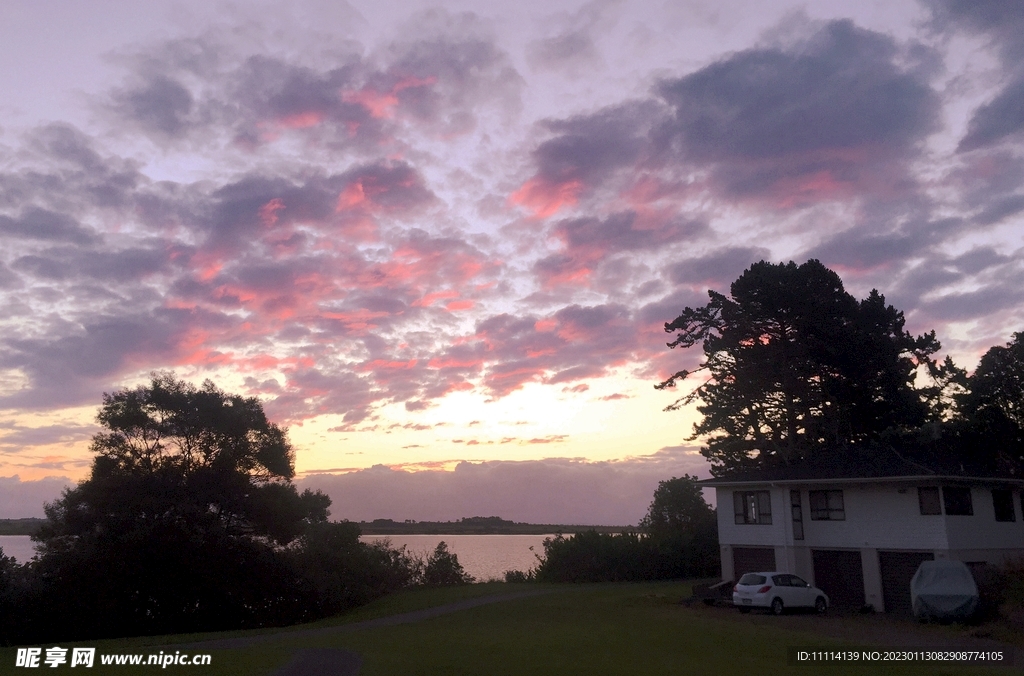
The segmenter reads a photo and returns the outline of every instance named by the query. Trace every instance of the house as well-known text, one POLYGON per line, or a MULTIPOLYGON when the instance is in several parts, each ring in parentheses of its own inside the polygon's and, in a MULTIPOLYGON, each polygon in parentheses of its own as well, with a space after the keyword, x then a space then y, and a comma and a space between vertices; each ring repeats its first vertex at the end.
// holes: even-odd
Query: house
POLYGON ((774 570, 796 574, 828 593, 835 607, 860 608, 869 605, 879 612, 910 613, 910 580, 922 560, 945 558, 964 561, 973 568, 1024 556, 1024 479, 972 475, 968 472, 936 472, 910 462, 876 463, 866 471, 842 471, 835 468, 791 467, 735 474, 699 482, 703 487, 715 487, 723 580, 737 580, 744 572, 774 570))

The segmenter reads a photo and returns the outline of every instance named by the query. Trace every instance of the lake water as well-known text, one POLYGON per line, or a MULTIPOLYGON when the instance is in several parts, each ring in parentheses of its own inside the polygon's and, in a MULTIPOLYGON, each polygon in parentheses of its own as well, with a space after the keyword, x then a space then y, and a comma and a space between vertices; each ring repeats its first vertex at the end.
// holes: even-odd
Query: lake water
POLYGON ((363 535, 360 539, 365 542, 383 539, 390 540, 393 547, 406 546, 408 551, 426 557, 432 552, 440 541, 445 541, 449 551, 455 554, 466 572, 479 581, 486 581, 490 579, 503 579, 506 570, 519 570, 525 572, 537 565, 535 554, 543 554, 542 540, 552 535, 405 535, 385 536, 363 535))
MULTIPOLYGON (((528 571, 538 563, 533 553, 543 554, 542 542, 546 535, 423 535, 377 536, 367 535, 360 538, 365 542, 383 539, 389 539, 394 547, 405 545, 410 552, 426 558, 440 541, 444 541, 452 553, 456 554, 465 571, 479 581, 491 579, 503 579, 506 570, 528 571)), ((29 536, 0 536, 0 547, 5 555, 15 557, 19 563, 24 563, 34 556, 34 545, 29 536)))

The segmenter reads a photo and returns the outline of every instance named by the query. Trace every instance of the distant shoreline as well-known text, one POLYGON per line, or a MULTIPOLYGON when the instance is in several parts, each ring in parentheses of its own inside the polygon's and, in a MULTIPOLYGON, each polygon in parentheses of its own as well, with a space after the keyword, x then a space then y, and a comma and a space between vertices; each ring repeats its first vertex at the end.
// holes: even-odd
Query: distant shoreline
MULTIPOLYGON (((471 517, 455 521, 436 522, 432 521, 395 521, 388 519, 355 522, 360 528, 362 534, 372 536, 409 535, 547 535, 559 533, 568 535, 592 530, 602 533, 620 533, 624 531, 635 531, 635 527, 627 526, 580 525, 554 524, 536 524, 507 521, 498 517, 471 517)), ((21 519, 0 519, 0 535, 34 535, 48 522, 44 518, 23 518, 21 519)))
POLYGON ((385 536, 391 535, 547 535, 559 533, 566 534, 573 534, 592 530, 603 533, 615 533, 637 530, 630 526, 577 525, 557 524, 536 524, 507 521, 498 517, 472 517, 454 521, 439 522, 429 521, 395 521, 387 519, 379 519, 369 522, 356 522, 363 535, 385 536))
POLYGON ((0 519, 0 535, 33 535, 48 522, 43 518, 21 518, 19 519, 0 519))

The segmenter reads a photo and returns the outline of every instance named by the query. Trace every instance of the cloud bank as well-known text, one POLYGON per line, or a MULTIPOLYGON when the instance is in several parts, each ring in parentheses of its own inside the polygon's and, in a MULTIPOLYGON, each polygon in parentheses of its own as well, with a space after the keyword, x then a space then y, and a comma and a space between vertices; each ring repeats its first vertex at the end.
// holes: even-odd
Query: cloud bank
MULTIPOLYGON (((700 357, 667 351, 663 325, 757 261, 819 258, 862 297, 875 286, 906 313, 912 331, 936 329, 946 348, 967 366, 990 345, 1003 343, 1023 322, 1024 245, 1019 236, 1024 203, 1021 13, 1010 4, 949 2, 923 4, 917 22, 882 26, 840 14, 820 21, 799 13, 782 15, 734 48, 705 43, 690 58, 637 47, 638 34, 671 36, 680 21, 640 4, 632 15, 621 2, 555 7, 542 29, 507 26, 481 5, 476 13, 426 10, 395 28, 315 41, 294 26, 275 29, 260 17, 119 49, 113 82, 88 94, 91 118, 41 123, 3 136, 0 158, 0 409, 7 416, 46 416, 99 402, 100 394, 167 368, 261 398, 274 420, 297 427, 325 421, 338 434, 366 435, 406 424, 402 461, 436 462, 450 452, 429 441, 431 412, 468 393, 484 407, 536 386, 552 388, 562 409, 538 412, 558 419, 606 379, 636 378, 654 383, 700 357), (983 78, 961 63, 966 43, 990 60, 983 78), (617 51, 632 54, 628 73, 618 69, 617 51), (587 96, 561 95, 583 78, 587 96)), ((389 499, 429 495, 428 482, 449 482, 434 495, 458 519, 456 492, 488 499, 483 486, 507 481, 563 521, 586 513, 545 499, 532 486, 554 486, 500 455, 449 474, 414 478, 377 467, 336 479, 375 501, 360 477, 376 477, 389 499)), ((572 502, 596 511, 618 490, 632 506, 592 512, 631 521, 654 484, 620 467, 551 462, 546 466, 568 486, 594 472, 597 499, 575 494, 572 502)), ((35 470, 81 472, 81 458, 62 465, 19 427, 0 428, 2 453, 35 470)), ((588 457, 577 430, 546 428, 522 437, 562 440, 569 454, 588 457)), ((655 452, 638 417, 636 448, 622 448, 621 456, 655 452)), ((390 451, 365 452, 364 466, 397 463, 390 451)), ((624 387, 607 387, 601 406, 625 401, 624 387)), ((345 453, 345 439, 334 437, 320 453, 345 453)), ((493 508, 512 510, 512 494, 493 508)))
POLYGON ((556 458, 532 461, 459 462, 453 471, 407 471, 379 465, 342 475, 314 474, 299 480, 299 487, 325 491, 332 499, 331 518, 364 521, 380 518, 446 521, 471 516, 497 516, 519 522, 579 525, 636 525, 646 512, 659 482, 689 472, 707 474, 701 456, 665 452, 646 460, 599 462, 556 458))

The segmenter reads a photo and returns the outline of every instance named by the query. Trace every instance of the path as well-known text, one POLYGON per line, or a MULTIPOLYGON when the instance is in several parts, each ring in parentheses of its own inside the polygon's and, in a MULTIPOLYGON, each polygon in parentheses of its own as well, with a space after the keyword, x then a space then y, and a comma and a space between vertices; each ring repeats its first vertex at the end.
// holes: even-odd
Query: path
MULTIPOLYGON (((391 626, 421 621, 456 612, 494 603, 521 599, 551 593, 551 589, 527 590, 468 599, 444 605, 364 621, 325 627, 302 629, 173 645, 174 650, 189 650, 193 652, 243 648, 282 640, 337 635, 368 629, 391 626)), ((357 653, 340 649, 321 648, 317 649, 303 649, 296 651, 291 660, 275 672, 273 676, 356 676, 362 661, 357 653)))

